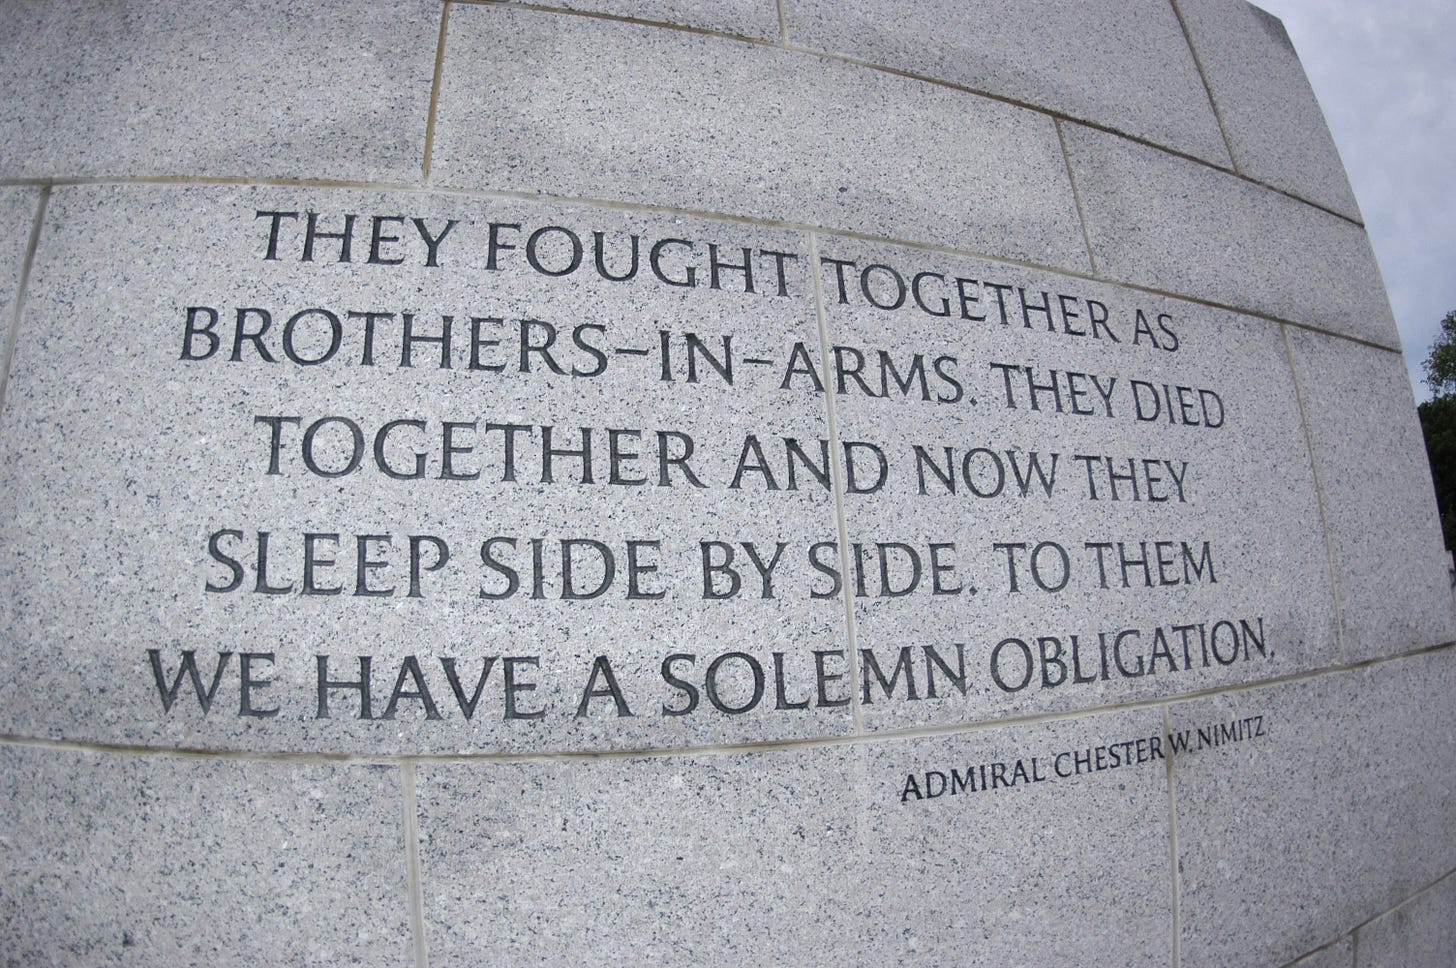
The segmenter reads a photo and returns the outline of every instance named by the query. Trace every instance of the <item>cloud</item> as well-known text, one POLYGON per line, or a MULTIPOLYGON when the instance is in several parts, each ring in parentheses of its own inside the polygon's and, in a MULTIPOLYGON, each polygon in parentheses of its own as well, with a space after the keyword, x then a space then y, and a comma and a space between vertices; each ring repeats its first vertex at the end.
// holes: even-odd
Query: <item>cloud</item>
POLYGON ((1390 295, 1418 398, 1426 398, 1419 368, 1446 312, 1456 308, 1456 77, 1450 64, 1450 38, 1456 35, 1456 5, 1447 0, 1394 0, 1378 4, 1369 0, 1268 0, 1259 4, 1283 20, 1321 104, 1357 196, 1390 295))

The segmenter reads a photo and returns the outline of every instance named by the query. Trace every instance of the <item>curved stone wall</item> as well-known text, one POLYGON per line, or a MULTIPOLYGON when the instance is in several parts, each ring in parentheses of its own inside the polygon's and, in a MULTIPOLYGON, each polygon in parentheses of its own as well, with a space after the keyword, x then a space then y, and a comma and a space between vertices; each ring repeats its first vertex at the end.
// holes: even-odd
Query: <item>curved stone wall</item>
POLYGON ((1440 965, 1456 900, 1456 720, 1451 581, 1393 320, 1353 195, 1298 61, 1278 20, 1237 0, 1138 0, 1126 3, 611 0, 529 3, 120 2, 90 7, 19 5, 0 27, 0 262, 7 316, 0 427, 1 946, 14 964, 899 963, 1440 965))

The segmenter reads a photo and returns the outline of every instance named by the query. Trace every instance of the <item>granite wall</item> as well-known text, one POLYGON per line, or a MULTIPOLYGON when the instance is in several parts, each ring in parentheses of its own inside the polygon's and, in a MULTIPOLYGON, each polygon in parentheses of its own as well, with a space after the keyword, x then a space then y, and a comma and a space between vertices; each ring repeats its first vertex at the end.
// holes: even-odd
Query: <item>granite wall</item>
POLYGON ((1456 906, 1456 679, 1451 582, 1394 323, 1357 206, 1302 70, 1278 20, 1237 0, 831 2, 824 0, 573 0, 509 3, 119 0, 95 6, 12 4, 0 26, 0 278, 7 313, 0 423, 0 947, 6 964, 669 964, 1402 965, 1445 965, 1456 906))

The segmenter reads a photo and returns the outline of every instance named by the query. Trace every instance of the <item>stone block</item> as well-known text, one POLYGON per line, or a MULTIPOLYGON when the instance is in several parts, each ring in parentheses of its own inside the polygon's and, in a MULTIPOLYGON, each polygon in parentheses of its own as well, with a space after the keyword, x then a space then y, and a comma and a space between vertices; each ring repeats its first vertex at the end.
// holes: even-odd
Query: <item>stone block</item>
POLYGON ((1440 968, 1450 963, 1451 953, 1456 950, 1456 878, 1449 875, 1432 887, 1360 928, 1358 932, 1358 961, 1355 968, 1386 968, 1391 965, 1406 968, 1440 968))
POLYGON ((774 0, 547 0, 536 5, 580 12, 665 23, 683 27, 720 32, 766 41, 778 41, 780 36, 778 5, 774 0))
POLYGON ((421 173, 441 10, 438 0, 377 4, 359 0, 323 5, 302 0, 208 0, 187 4, 185 17, 172 6, 136 0, 100 6, 26 4, 8 12, 0 34, 0 128, 0 177, 239 176, 347 181, 417 181, 421 173))
POLYGON ((1366 232, 1351 222, 1229 174, 1079 125, 1063 125, 1097 269, 1107 278, 1180 294, 1324 329, 1396 349, 1400 341, 1366 232))
POLYGON ((846 796, 854 789, 852 751, 835 748, 824 750, 557 762, 422 764, 418 772, 422 881, 431 964, 470 965, 488 946, 504 964, 548 961, 569 950, 576 961, 604 964, 683 963, 728 964, 752 961, 754 951, 802 952, 826 960, 845 950, 855 926, 844 901, 854 844, 855 809, 846 796))
POLYGON ((1050 117, 943 87, 796 51, 634 24, 491 7, 463 6, 452 10, 433 145, 432 184, 443 187, 527 192, 704 211, 930 242, 1063 267, 1086 269, 1086 256, 1061 148, 1050 117))
MULTIPOLYGON (((844 504, 851 550, 837 574, 849 574, 864 679, 865 721, 876 729, 950 723, 1167 696, 1320 668, 1338 662, 1330 572, 1298 403, 1279 326, 1263 320, 1056 274, 847 240, 821 242, 832 396, 842 450, 854 461, 844 504)), ((815 591, 834 588, 827 573, 815 591)))
POLYGON ((1327 943, 1456 867, 1456 844, 1449 835, 1456 820, 1456 787, 1449 766, 1456 754, 1456 710, 1449 701, 1456 684, 1456 655, 1446 650, 1314 678, 1176 704, 1171 708, 1171 730, 1189 741, 1187 750, 1174 756, 1178 848, 1181 876, 1182 964, 1189 967, 1235 963, 1279 964, 1327 943))
POLYGON ((1106 126, 1225 167, 1230 158, 1205 88, 1173 8, 1158 0, 1053 4, 1038 0, 996 0, 972 5, 950 0, 895 4, 864 0, 785 0, 790 42, 930 77, 1106 126))
POLYGON ((1358 660, 1448 642, 1456 635, 1451 609, 1450 572, 1435 506, 1428 461, 1403 360, 1399 355, 1290 327, 1289 343, 1308 423, 1339 596, 1345 659, 1358 660))
POLYGON ((1228 140, 1237 171, 1358 221, 1361 215, 1331 134, 1293 46, 1279 19, 1245 0, 1176 0, 1228 140))
POLYGON ((679 963, 739 965, 771 952, 790 962, 1006 964, 1032 950, 1041 965, 1084 965, 1090 951, 1117 952, 1120 962, 1145 966, 1166 963, 1171 909, 1165 762, 1153 759, 1145 740, 1161 732, 1161 716, 1145 710, 912 741, 718 754, 517 763, 426 764, 419 771, 422 884, 432 965, 475 964, 486 947, 506 962, 536 962, 570 950, 574 960, 606 964, 679 963), (1128 759, 1115 769, 1097 747, 1128 742, 1128 759), (943 779, 947 792, 925 798, 943 779), (912 777, 922 798, 906 793, 912 777))
POLYGON ((843 660, 843 604, 811 599, 810 545, 836 536, 823 395, 803 380, 783 388, 782 372, 819 340, 802 237, 738 225, 521 202, 273 187, 78 186, 54 191, 37 257, 0 435, 6 503, 0 513, 1 729, 8 733, 184 747, 336 751, 558 750, 683 745, 840 734, 850 728, 848 701, 833 684, 843 660), (348 262, 342 255, 346 215, 354 215, 348 262))
POLYGON ((411 958, 401 781, 398 768, 366 765, 311 764, 101 753, 0 744, 0 866, 6 889, 0 893, 0 945, 6 965, 313 964, 400 965, 411 958))
POLYGON ((1033 958, 1040 965, 1086 966, 1091 953, 1114 952, 1121 964, 1166 965, 1172 947, 1166 763, 1156 754, 1162 719, 1156 710, 1143 710, 866 745, 858 838, 851 875, 863 962, 872 963, 966 963, 991 967, 1033 958), (917 800, 907 787, 914 775, 925 799, 917 800), (947 792, 932 799, 940 777, 947 792), (998 763, 1008 783, 997 783, 998 763), (956 794, 958 778, 968 785, 956 794))

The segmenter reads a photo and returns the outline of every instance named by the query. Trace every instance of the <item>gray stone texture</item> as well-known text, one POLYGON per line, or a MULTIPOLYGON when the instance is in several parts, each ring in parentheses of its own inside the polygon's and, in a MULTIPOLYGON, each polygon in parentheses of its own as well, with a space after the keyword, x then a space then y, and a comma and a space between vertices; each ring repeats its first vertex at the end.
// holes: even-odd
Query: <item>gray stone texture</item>
POLYGON ((1358 959, 1355 968, 1443 968, 1451 963, 1452 952, 1456 950, 1456 877, 1448 876, 1434 886, 1360 928, 1358 932, 1358 959))
POLYGON ((664 23, 695 29, 716 31, 766 41, 778 41, 781 33, 777 0, 546 0, 535 5, 587 13, 592 13, 664 23))
POLYGON ((1278 18, 1243 0, 1174 0, 1184 21, 1232 151, 1237 171, 1358 221, 1361 215, 1333 140, 1295 50, 1278 18))
POLYGON ((79 176, 235 176, 412 182, 420 177, 441 10, 436 0, 380 4, 357 0, 324 5, 303 0, 206 0, 181 7, 138 0, 100 5, 17 4, 8 9, 0 34, 0 128, 0 176, 33 178, 79 176))
POLYGON ((1343 936, 1336 942, 1309 954, 1290 964, 1288 968, 1355 968, 1354 951, 1354 934, 1343 936))
POLYGON ((801 52, 621 22, 470 5, 452 10, 435 132, 431 182, 441 187, 522 191, 702 210, 938 243, 1063 267, 1086 269, 1086 257, 1064 161, 1051 118, 973 95, 801 52))
POLYGON ((0 187, 0 247, 0 299, 7 325, 15 306, 15 299, 21 279, 24 257, 37 209, 40 194, 37 189, 15 186, 0 187))
POLYGON ((790 42, 928 76, 1112 128, 1225 167, 1230 163, 1227 147, 1177 17, 1166 0, 1060 3, 1043 0, 1002 0, 972 4, 951 0, 890 4, 868 0, 785 0, 790 42))
POLYGON ((1175 793, 1181 886, 1182 965, 1280 964, 1329 941, 1393 906, 1456 866, 1456 785, 1450 766, 1456 759, 1456 709, 1449 700, 1456 685, 1456 655, 1446 650, 1301 681, 1176 704, 1170 710, 1173 731, 1215 727, 1261 715, 1264 735, 1175 756, 1175 793))
MULTIPOLYGON (((36 189, 20 187, 0 187, 0 335, 0 347, 6 346, 6 338, 14 322, 18 309, 16 302, 21 281, 25 255, 38 207, 40 194, 36 189)), ((5 374, 0 371, 0 388, 5 386, 5 374)), ((7 362, 0 358, 0 368, 7 362)), ((0 399, 3 399, 3 389, 0 389, 0 399)))
POLYGON ((1079 125, 1063 125, 1097 269, 1107 278, 1168 291, 1313 326, 1397 349, 1400 342, 1378 269, 1365 232, 1358 225, 1232 175, 1079 125))
POLYGON ((0 878, 0 963, 16 965, 398 965, 408 962, 411 953, 400 773, 396 767, 225 761, 179 756, 144 756, 0 745, 0 878))
MULTIPOLYGON (((832 363, 846 372, 862 358, 864 375, 832 378, 839 439, 881 447, 890 466, 883 489, 844 497, 850 542, 861 545, 865 580, 853 583, 858 646, 871 651, 883 676, 890 677, 903 648, 913 656, 916 696, 902 680, 890 702, 872 676, 865 720, 876 729, 976 721, 1009 713, 1081 708, 1196 691, 1325 667, 1339 661, 1330 573, 1298 402, 1278 324, 1207 307, 1047 273, 859 242, 825 239, 820 254, 855 265, 823 272, 832 363), (962 644, 970 688, 963 694, 923 650, 931 646, 956 670, 962 644), (899 310, 878 309, 899 298, 891 270, 920 291, 929 314, 909 295, 899 310), (1230 633, 1246 621, 1267 649, 1235 647, 1230 633), (1176 423, 1167 420, 1174 387, 1188 387, 1176 423), (932 574, 932 544, 955 546, 940 553, 944 578, 932 574), (909 544, 883 551, 891 577, 882 581, 879 544, 909 544), (1025 643, 1037 663, 1028 682, 1026 654, 1012 639, 1025 643), (1040 587, 1030 568, 1033 553, 1046 576, 1040 587), (925 384, 910 379, 918 353, 925 384), (1216 648, 1203 645, 1223 621, 1216 648), (1126 653, 1114 644, 1128 630, 1126 653), (1066 572, 1054 546, 1067 550, 1066 572), (1026 308, 1046 303, 1052 315, 1026 308), (1111 659, 1101 660, 1103 634, 1111 659)), ((872 480, 873 462, 865 459, 858 473, 872 480)))
MULTIPOLYGON (((818 339, 804 244, 797 235, 696 220, 443 196, 281 188, 75 186, 54 191, 38 253, 0 436, 6 502, 0 512, 0 730, 18 734, 169 746, 279 750, 440 752, 655 747, 840 734, 850 728, 848 700, 812 705, 816 650, 843 650, 843 604, 809 599, 808 545, 835 537, 832 495, 806 472, 793 492, 750 471, 734 490, 734 469, 751 435, 782 470, 787 437, 816 457, 827 432, 823 397, 811 386, 779 387, 792 345, 818 339), (598 598, 565 599, 560 541, 603 542, 615 558, 615 582, 598 598), (340 350, 325 363, 298 366, 287 355, 287 319, 311 306, 328 308, 340 322, 340 350), (257 211, 323 212, 319 226, 341 231, 345 211, 358 217, 350 264, 339 264, 340 241, 317 238, 313 262, 301 263, 305 218, 280 220, 275 261, 266 260, 272 218, 257 211), (185 679, 169 713, 149 653, 160 652, 164 683, 176 683, 184 650, 196 651, 206 688, 222 650, 234 653, 209 713, 185 679), (704 598, 701 541, 733 544, 744 591, 723 601, 704 598), (366 265, 372 214, 421 218, 432 233, 457 218, 433 269, 411 221, 386 222, 380 256, 407 260, 399 266, 366 265), (359 656, 371 656, 371 721, 362 719, 359 690, 330 690, 327 720, 316 702, 320 654, 330 681, 359 680, 359 656), (689 382, 685 332, 722 358, 726 337, 737 360, 731 387, 701 356, 697 383, 689 382), (455 318, 449 370, 436 343, 417 343, 402 367, 402 312, 427 336, 455 318), (234 340, 239 307, 270 311, 267 363, 252 342, 234 340), (626 274, 632 234, 641 238, 639 274, 629 282, 604 282, 595 269, 593 232, 601 232, 609 272, 626 274), (610 661, 630 715, 621 714, 597 668, 598 697, 578 716, 598 655, 610 661), (723 268, 713 290, 708 244, 730 263, 752 248, 756 291, 744 293, 741 273, 723 268), (219 347, 186 335, 189 306, 217 310, 219 347), (716 672, 720 709, 704 687, 716 657, 749 652, 763 673, 763 701, 754 709, 750 659, 731 656, 716 672), (591 482, 579 457, 557 456, 545 481, 545 426, 556 450, 581 449, 582 426, 593 432, 591 482), (498 657, 471 720, 443 662, 453 658, 468 701, 489 657, 498 657), (750 541, 769 559, 784 544, 769 598, 740 543, 750 541), (419 595, 410 595, 410 536, 439 538, 451 553, 440 569, 438 544, 419 542, 419 595), (251 675, 266 682, 244 714, 242 652, 264 653, 251 675), (314 543, 314 587, 339 593, 304 595, 305 534, 339 535, 314 543), (418 479, 391 479, 374 455, 379 432, 392 420, 423 421, 385 436, 385 466, 418 479), (376 324, 372 365, 364 365, 364 321, 348 312, 393 312, 376 324), (698 709, 685 716, 691 698, 659 672, 675 653, 674 674, 697 683, 698 709), (681 456, 690 437, 695 487, 677 465, 662 479, 659 455, 681 456), (267 584, 285 592, 258 593, 258 533, 269 534, 267 584), (553 278, 570 256, 567 227, 586 243, 578 272, 553 278), (486 424, 515 424, 516 480, 506 480, 505 432, 486 424), (618 476, 645 484, 612 484, 610 429, 642 431, 618 438, 618 476), (359 535, 391 536, 366 542, 363 558, 384 562, 358 581, 359 535), (508 656, 520 687, 512 720, 503 679, 508 656), (670 285, 649 272, 649 251, 661 239, 660 273, 692 287, 670 285), (777 709, 774 652, 783 655, 786 709, 777 709), (348 474, 351 432, 340 416, 360 426, 357 470, 348 474), (471 370, 471 317, 481 318, 479 366, 471 370), (541 595, 534 595, 532 540, 541 540, 541 595), (671 383, 660 378, 662 332, 669 332, 671 383), (312 441, 318 474, 307 470, 303 438, 324 418, 312 441), (491 223, 499 223, 496 270, 487 269, 491 223), (634 600, 626 541, 640 545, 634 600), (499 537, 490 554, 518 577, 483 562, 481 545, 499 537), (444 422, 454 422, 450 472, 446 478, 444 422), (553 326, 556 373, 540 352, 553 326), (784 291, 767 251, 784 252, 784 291)), ((328 349, 330 325, 316 312, 295 325, 294 356, 320 360, 328 349)), ((572 547, 576 593, 589 596, 606 578, 595 545, 572 547)))
POLYGON ((1119 964, 1160 965, 1169 957, 1171 908, 1165 764, 1158 760, 1056 780, 1055 755, 1158 734, 1162 717, 1146 710, 960 735, 850 747, 784 749, 754 753, 499 764, 426 764, 419 771, 422 882, 431 965, 476 965, 485 949, 503 963, 550 962, 569 950, 572 961, 605 964, 679 963, 733 965, 759 961, 769 952, 792 963, 1005 965, 1034 954, 1037 965, 1085 965, 1090 952, 1116 952, 1119 964), (1045 781, 902 803, 907 776, 1021 760, 1030 777, 1032 755, 1045 781))
POLYGON ((1448 562, 1435 505, 1429 466, 1405 368, 1399 355, 1291 327, 1286 331, 1308 423, 1339 596, 1345 659, 1358 660, 1449 642, 1455 634, 1448 562))
POLYGON ((98 6, 11 4, 0 30, 0 294, 15 339, 0 432, 0 964, 664 964, 1275 965, 1437 965, 1451 946, 1456 838, 1456 611, 1392 316, 1359 214, 1298 65, 1273 19, 1235 2, 616 0, 472 3, 438 1, 121 0, 98 6), (985 488, 992 453, 1005 476, 994 498, 917 486, 914 445, 939 461, 983 447, 971 477, 985 488), (885 487, 836 499, 817 462, 853 481, 829 438, 888 456, 885 487), (1053 540, 1075 556, 1065 591, 1036 588, 1028 557, 1053 540), (1158 541, 1173 543, 1172 580, 1100 557, 1158 541), (1202 648, 1221 620, 1262 630, 1227 666, 1202 648), (1130 462, 1145 500, 1109 500, 1112 479, 1076 455, 1130 462), (1029 655, 1026 686, 997 685, 990 653, 1015 640, 1029 655), (1164 760, 1173 733, 1233 725, 1237 737, 1164 760), (23 306, 15 298, 43 183, 52 183, 23 306), (1206 541, 1217 582, 1189 574, 1175 546, 1206 541), (1027 474, 1031 453, 1061 455, 1052 494, 1027 474), (813 253, 854 262, 841 290, 813 253), (1190 387, 1185 420, 1167 420, 1174 387, 1190 387), (841 570, 841 526, 866 572, 841 570), (1014 594, 1002 544, 1021 548, 1014 594), (351 258, 336 236, 353 215, 351 258))

